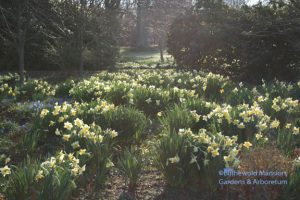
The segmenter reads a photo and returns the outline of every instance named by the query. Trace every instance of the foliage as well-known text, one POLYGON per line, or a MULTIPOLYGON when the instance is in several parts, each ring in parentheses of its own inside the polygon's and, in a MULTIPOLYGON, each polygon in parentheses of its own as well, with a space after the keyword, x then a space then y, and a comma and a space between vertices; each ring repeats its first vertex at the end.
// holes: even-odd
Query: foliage
POLYGON ((288 184, 285 189, 283 195, 282 193, 282 198, 285 199, 296 199, 299 194, 299 190, 300 176, 300 169, 299 165, 300 161, 300 158, 298 158, 294 160, 294 171, 289 175, 288 180, 288 184))
POLYGON ((12 200, 31 199, 34 195, 32 190, 35 183, 35 176, 37 172, 38 168, 38 164, 37 163, 30 160, 28 160, 21 166, 16 168, 9 180, 7 186, 5 190, 6 196, 9 200, 12 200))
POLYGON ((169 134, 176 133, 180 130, 179 129, 192 127, 194 120, 191 113, 188 110, 177 105, 175 105, 173 109, 171 109, 161 118, 161 122, 163 126, 167 131, 169 134))
POLYGON ((114 130, 118 132, 118 135, 117 142, 121 145, 129 144, 139 142, 142 137, 145 136, 145 132, 147 125, 147 120, 144 114, 134 108, 126 107, 119 107, 115 110, 111 111, 104 114, 105 122, 104 127, 113 129, 114 130))
POLYGON ((142 157, 140 153, 137 149, 136 147, 132 146, 130 148, 126 149, 125 150, 120 156, 118 160, 118 168, 122 173, 125 178, 125 183, 128 184, 128 190, 130 191, 134 191, 137 185, 138 180, 142 169, 142 163, 143 165, 142 158, 142 157))
POLYGON ((157 154, 156 161, 158 167, 163 173, 167 183, 173 187, 183 187, 187 186, 190 176, 192 165, 190 165, 190 158, 192 150, 185 136, 181 136, 177 134, 168 134, 164 137, 157 143, 156 152, 156 156, 157 154))
POLYGON ((228 75, 235 78, 252 82, 258 82, 263 78, 266 80, 271 80, 275 77, 282 80, 296 80, 299 75, 299 47, 296 45, 299 40, 299 23, 297 19, 299 16, 299 4, 295 1, 272 1, 267 4, 258 4, 252 7, 244 6, 240 9, 231 8, 221 1, 199 0, 194 7, 193 11, 177 19, 173 24, 170 31, 168 42, 169 53, 174 57, 179 66, 190 68, 198 68, 228 75))
MULTIPOLYGON (((24 1, 1 2, 1 22, 0 26, 1 38, 1 52, 0 61, 1 69, 10 70, 15 70, 23 56, 23 62, 26 70, 58 70, 62 69, 67 70, 79 70, 80 63, 82 60, 87 69, 96 70, 112 67, 115 63, 118 53, 117 43, 118 29, 118 24, 116 12, 113 7, 107 7, 106 4, 93 1, 49 1, 51 0, 41 1, 32 0, 24 1), (24 53, 21 57, 21 49, 24 53), (17 60, 15 55, 18 55, 17 60)), ((117 6, 119 1, 114 1, 110 3, 117 6)))

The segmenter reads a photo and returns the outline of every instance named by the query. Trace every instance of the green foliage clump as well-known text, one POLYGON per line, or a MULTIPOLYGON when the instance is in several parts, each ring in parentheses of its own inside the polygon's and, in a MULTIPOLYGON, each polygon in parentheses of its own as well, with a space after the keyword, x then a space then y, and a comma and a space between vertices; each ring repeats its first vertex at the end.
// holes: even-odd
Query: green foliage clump
POLYGON ((135 109, 136 108, 120 106, 114 110, 104 113, 104 116, 105 122, 102 127, 105 128, 110 128, 118 132, 118 136, 116 140, 121 144, 128 144, 138 142, 145 133, 147 125, 147 119, 145 115, 141 112, 135 109))
POLYGON ((169 52, 175 59, 179 66, 189 68, 198 68, 228 75, 235 78, 251 82, 258 82, 262 79, 269 80, 276 78, 283 80, 296 80, 299 75, 299 64, 300 52, 298 44, 299 40, 299 19, 299 2, 293 1, 272 1, 266 4, 260 4, 250 7, 245 5, 238 9, 230 7, 221 1, 199 0, 192 11, 174 21, 169 34, 168 43, 169 52))
POLYGON ((132 147, 125 149, 125 150, 121 155, 118 160, 118 168, 122 173, 125 178, 125 182, 128 186, 128 191, 130 192, 134 192, 134 191, 137 186, 138 179, 139 179, 142 168, 142 158, 141 153, 136 149, 137 148, 132 146, 132 147))

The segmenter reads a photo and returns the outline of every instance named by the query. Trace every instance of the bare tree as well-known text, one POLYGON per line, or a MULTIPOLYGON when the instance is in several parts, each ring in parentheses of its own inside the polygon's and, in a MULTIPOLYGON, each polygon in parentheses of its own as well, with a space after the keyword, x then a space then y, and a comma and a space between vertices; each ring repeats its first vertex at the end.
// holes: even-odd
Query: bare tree
POLYGON ((151 26, 155 35, 156 36, 158 40, 158 44, 160 52, 161 61, 163 62, 164 60, 164 55, 163 53, 165 49, 167 33, 169 29, 169 27, 177 16, 184 13, 186 9, 191 8, 192 4, 192 0, 151 0, 153 1, 151 7, 151 26))

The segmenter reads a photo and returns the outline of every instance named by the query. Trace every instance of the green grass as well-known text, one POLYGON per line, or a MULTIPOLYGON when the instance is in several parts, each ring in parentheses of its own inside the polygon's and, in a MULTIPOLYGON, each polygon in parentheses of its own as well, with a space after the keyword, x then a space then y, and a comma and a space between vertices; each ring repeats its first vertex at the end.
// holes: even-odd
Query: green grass
POLYGON ((132 67, 136 68, 141 67, 155 67, 158 65, 162 66, 171 65, 173 64, 173 57, 166 52, 168 51, 164 51, 164 62, 161 62, 159 49, 156 47, 152 47, 147 50, 136 50, 131 48, 125 47, 121 47, 120 50, 120 56, 119 60, 117 64, 117 67, 121 68, 126 67, 132 67))

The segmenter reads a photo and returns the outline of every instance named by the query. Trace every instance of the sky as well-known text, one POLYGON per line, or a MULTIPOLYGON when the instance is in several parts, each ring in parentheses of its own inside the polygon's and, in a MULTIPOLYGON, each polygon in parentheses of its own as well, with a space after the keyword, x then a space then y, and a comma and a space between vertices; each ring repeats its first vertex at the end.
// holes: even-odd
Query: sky
POLYGON ((257 3, 258 2, 260 1, 258 0, 249 0, 248 3, 248 5, 252 5, 257 3))

